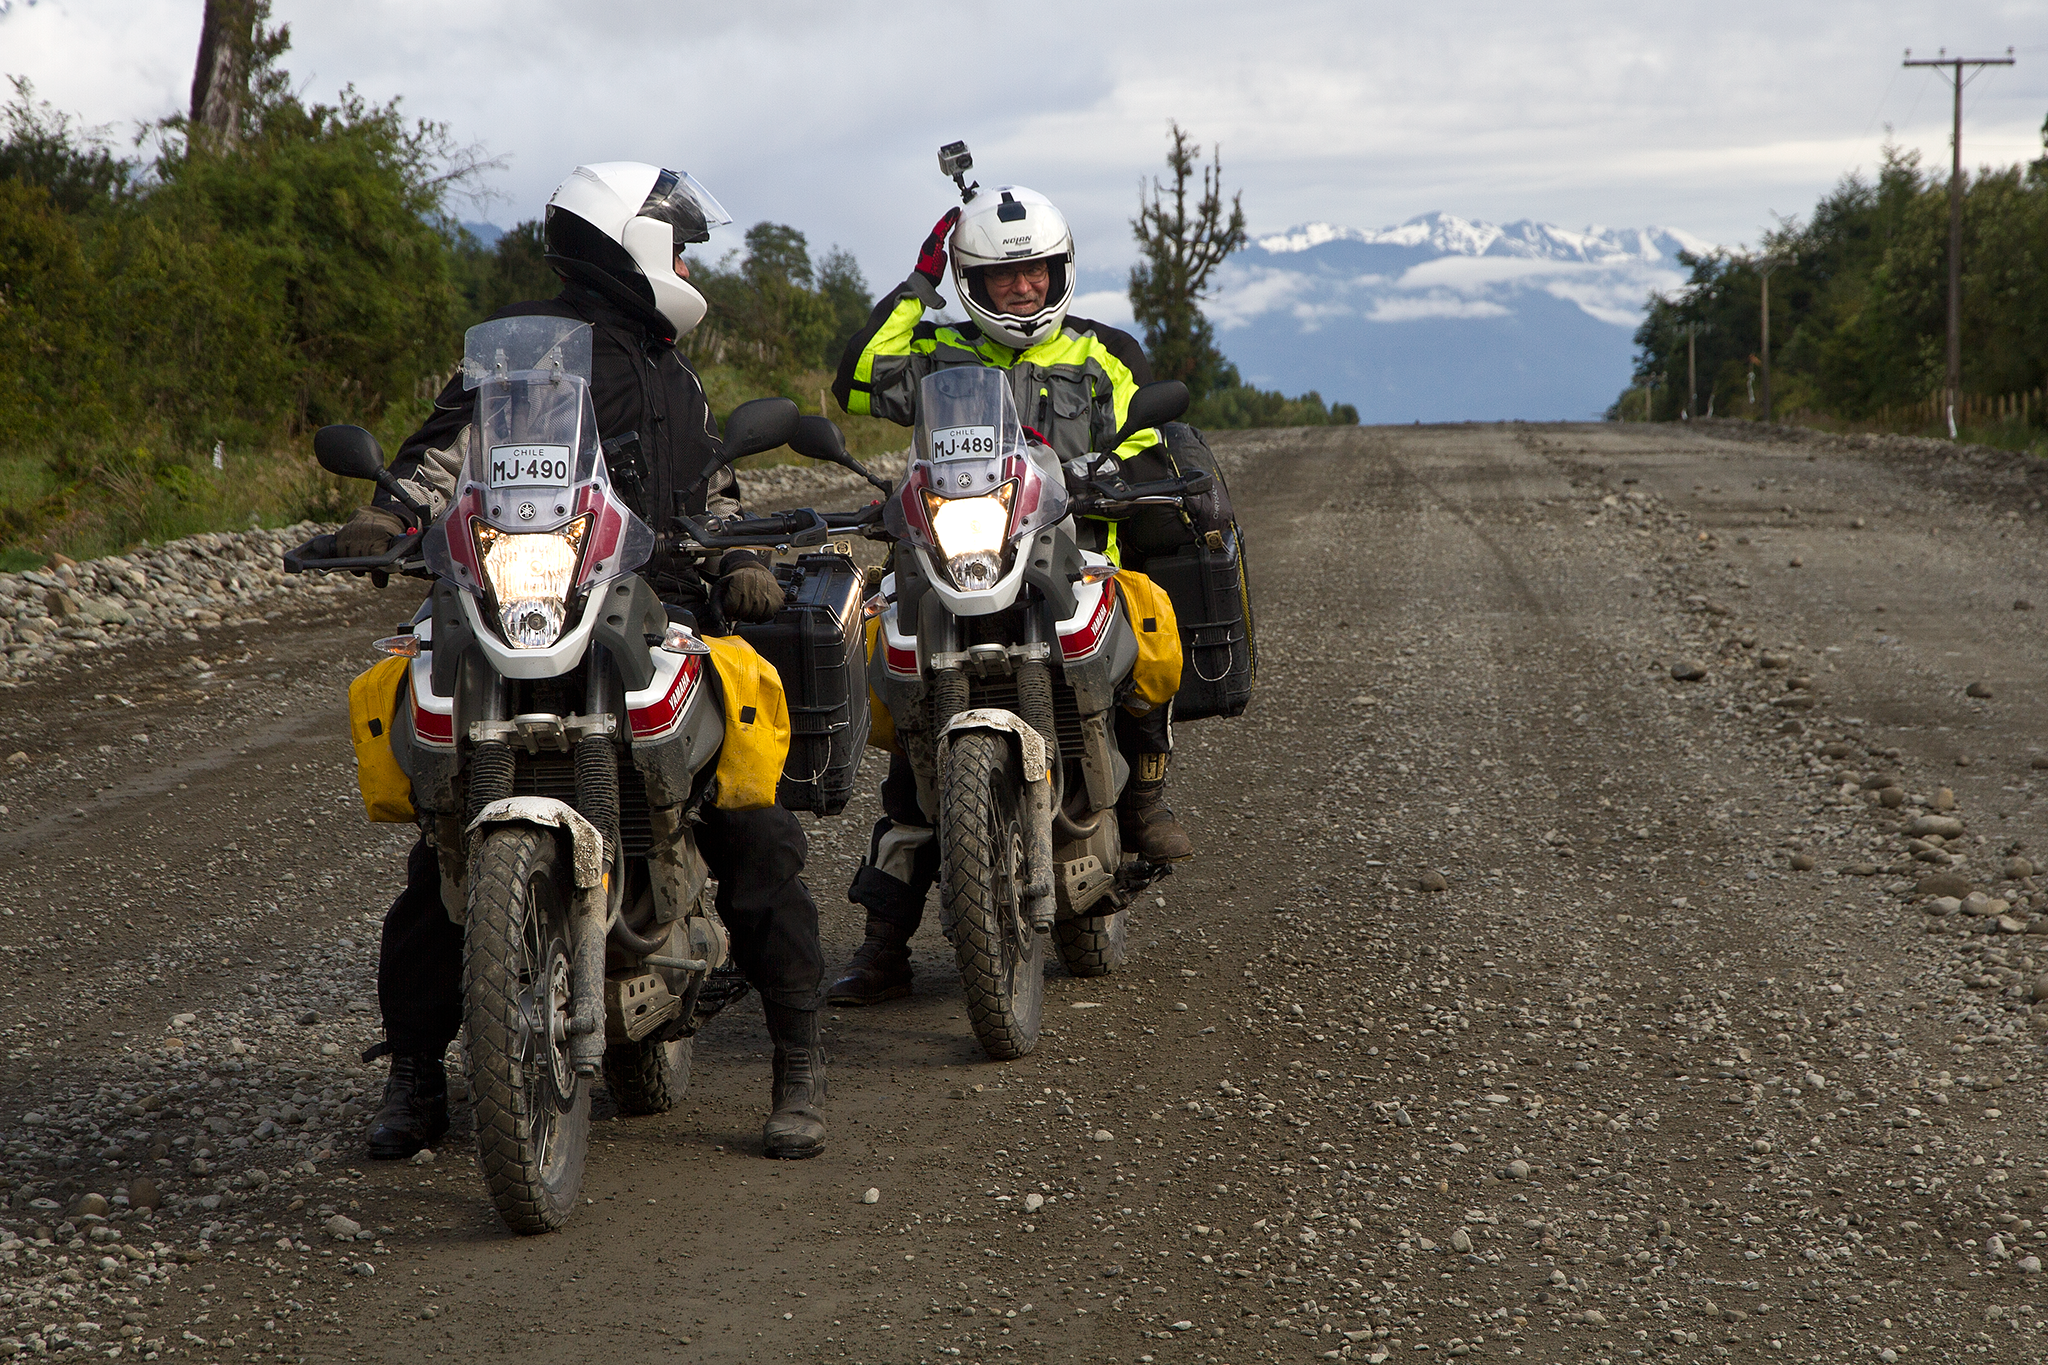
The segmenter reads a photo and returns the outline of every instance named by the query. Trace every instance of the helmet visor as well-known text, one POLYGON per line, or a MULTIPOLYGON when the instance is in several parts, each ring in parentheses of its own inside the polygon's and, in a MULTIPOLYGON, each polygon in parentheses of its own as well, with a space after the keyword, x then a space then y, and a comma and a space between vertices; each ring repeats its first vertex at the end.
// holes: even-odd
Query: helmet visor
POLYGON ((689 174, 663 169, 637 214, 670 224, 675 249, 679 254, 686 244, 707 242, 711 227, 731 224, 734 220, 711 194, 689 174))

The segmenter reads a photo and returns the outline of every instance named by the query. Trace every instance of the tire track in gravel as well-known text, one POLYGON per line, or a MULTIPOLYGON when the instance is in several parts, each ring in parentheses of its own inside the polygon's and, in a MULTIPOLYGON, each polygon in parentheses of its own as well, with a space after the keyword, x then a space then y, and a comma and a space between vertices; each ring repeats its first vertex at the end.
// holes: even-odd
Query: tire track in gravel
MULTIPOLYGON (((396 1360, 488 1353, 552 1362, 631 1354, 709 1360, 1252 1362, 1464 1358, 1540 1360, 2039 1357, 2039 1296, 2011 1253, 2037 1238, 2041 1076, 2026 1033, 2024 954, 1983 935, 1930 934, 1887 884, 1790 869, 1788 839, 1833 861, 1897 835, 1836 779, 1859 764, 1931 768, 1941 731, 1879 733, 1838 718, 1864 694, 1895 696, 1899 719, 1950 714, 1937 635, 1813 656, 1821 703, 1784 735, 1780 676, 1753 661, 1812 636, 1815 602, 1852 599, 1869 565, 1849 559, 1826 593, 1763 575, 1762 546, 1700 548, 1709 517, 1781 534, 1798 507, 1816 568, 1853 533, 1811 524, 1822 510, 1883 503, 1907 542, 1948 550, 1957 579, 1927 582, 1915 622, 2033 553, 1970 500, 1920 498, 1912 470, 1784 445, 1737 446, 1659 428, 1465 426, 1220 437, 1253 549, 1264 675, 1246 718, 1181 726, 1173 794, 1202 851, 1134 915, 1132 964, 1108 980, 1050 979, 1039 1051, 1004 1066, 978 1058, 944 943, 923 932, 912 1000, 830 1017, 832 1143, 817 1162, 758 1160, 767 1046, 750 1000, 704 1034, 691 1093, 672 1116, 597 1123, 582 1212, 562 1235, 514 1240, 495 1224, 461 1145, 429 1164, 364 1166, 355 1155, 372 1076, 348 1057, 373 1034, 362 1004, 400 841, 356 823, 333 686, 396 601, 367 598, 310 649, 284 717, 191 711, 200 674, 251 684, 279 666, 251 655, 240 674, 158 660, 69 734, 44 725, 34 773, 6 775, 0 800, 21 812, 77 786, 42 756, 88 764, 139 713, 210 753, 234 723, 303 723, 328 738, 280 782, 251 754, 140 808, 161 828, 138 846, 129 806, 74 822, 92 848, 36 874, 29 910, 0 922, 25 958, 0 1110, 9 1198, 0 1241, 0 1338, 183 1359, 396 1360), (162 988, 80 991, 51 968, 175 940, 162 988), (167 1207, 52 1236, 77 1195, 121 1191, 140 1169, 163 1183, 167 1207), (119 901, 95 889, 137 858, 165 864, 119 901), (1754 489, 1793 465, 1829 482, 1754 489), (1708 680, 1674 683, 1670 663, 1698 656, 1708 680), (115 939, 111 913, 164 915, 115 939), (346 1243, 324 1230, 335 1213, 361 1225, 346 1243)), ((874 813, 866 796, 841 819, 813 824, 813 874, 834 966, 860 934, 840 893, 874 813)), ((1973 820, 2011 796, 2001 838, 2039 836, 2009 758, 1956 787, 1973 820)), ((1968 712, 1984 753, 2024 754, 2026 739, 1993 709, 1968 712)), ((2011 677, 2040 656, 2029 634, 1999 655, 2011 677)), ((55 689, 27 700, 17 728, 73 699, 55 689)))

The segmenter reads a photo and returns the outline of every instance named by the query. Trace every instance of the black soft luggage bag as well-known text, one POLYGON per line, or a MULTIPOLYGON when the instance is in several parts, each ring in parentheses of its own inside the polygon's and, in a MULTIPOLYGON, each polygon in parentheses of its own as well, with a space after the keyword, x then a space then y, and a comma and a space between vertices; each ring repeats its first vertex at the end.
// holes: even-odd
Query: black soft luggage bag
POLYGON ((843 553, 804 554, 792 564, 777 564, 774 571, 784 587, 785 605, 771 622, 738 625, 738 633, 776 667, 784 686, 791 720, 791 748, 778 789, 778 803, 789 809, 834 816, 844 808, 854 791, 870 723, 865 668, 865 640, 862 617, 863 581, 860 569, 843 553))
POLYGON ((1233 717, 1243 713, 1253 690, 1256 655, 1252 613, 1240 531, 1233 522, 1225 529, 1206 532, 1201 540, 1171 554, 1155 555, 1145 561, 1143 572, 1167 593, 1174 606, 1183 648, 1182 682, 1172 707, 1175 722, 1218 716, 1233 717))

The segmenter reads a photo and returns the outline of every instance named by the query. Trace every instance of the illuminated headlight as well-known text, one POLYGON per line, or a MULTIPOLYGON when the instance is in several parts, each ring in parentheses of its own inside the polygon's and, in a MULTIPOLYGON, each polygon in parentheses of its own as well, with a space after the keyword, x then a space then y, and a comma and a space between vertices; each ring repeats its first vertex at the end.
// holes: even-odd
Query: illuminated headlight
POLYGON ((989 495, 967 498, 943 499, 926 492, 924 498, 935 541, 954 585, 965 592, 991 588, 1001 576, 1006 552, 1011 509, 1017 482, 1011 479, 989 495))
POLYGON ((476 521, 472 523, 478 558, 505 639, 515 648, 542 649, 553 645, 563 631, 581 549, 593 519, 587 515, 548 532, 505 532, 476 521))

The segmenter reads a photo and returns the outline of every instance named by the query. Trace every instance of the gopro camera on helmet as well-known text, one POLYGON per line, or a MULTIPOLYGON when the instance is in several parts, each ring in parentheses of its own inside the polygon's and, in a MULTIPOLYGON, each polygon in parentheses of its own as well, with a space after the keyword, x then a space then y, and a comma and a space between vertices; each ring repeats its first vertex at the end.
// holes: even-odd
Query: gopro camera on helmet
POLYGON ((942 173, 951 177, 960 189, 963 202, 970 200, 978 187, 978 183, 971 185, 966 180, 966 173, 973 167, 973 160, 966 143, 962 140, 943 145, 938 152, 939 167, 942 173))

